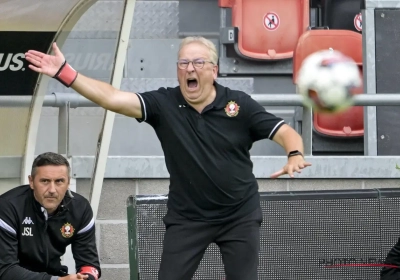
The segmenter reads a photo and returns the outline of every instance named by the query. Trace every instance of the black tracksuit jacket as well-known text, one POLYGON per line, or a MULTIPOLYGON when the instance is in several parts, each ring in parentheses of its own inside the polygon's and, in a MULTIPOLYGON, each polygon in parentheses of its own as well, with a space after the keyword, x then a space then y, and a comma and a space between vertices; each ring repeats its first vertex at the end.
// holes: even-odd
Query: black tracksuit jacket
POLYGON ((72 251, 78 273, 82 266, 91 266, 97 269, 101 274, 95 239, 95 226, 92 209, 88 201, 82 196, 73 192, 68 192, 60 205, 59 210, 50 218, 43 207, 37 202, 28 184, 14 188, 0 196, 0 280, 46 280, 57 279, 52 276, 67 276, 66 268, 61 265, 60 257, 64 254, 67 246, 71 244, 72 251))

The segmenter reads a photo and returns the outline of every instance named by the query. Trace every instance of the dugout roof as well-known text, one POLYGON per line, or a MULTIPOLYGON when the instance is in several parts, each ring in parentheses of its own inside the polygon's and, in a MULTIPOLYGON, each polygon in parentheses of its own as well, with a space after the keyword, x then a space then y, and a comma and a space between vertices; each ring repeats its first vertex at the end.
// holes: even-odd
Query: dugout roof
POLYGON ((35 49, 46 53, 50 51, 52 42, 57 41, 58 47, 62 47, 70 32, 82 16, 98 0, 0 0, 0 96, 14 98, 13 100, 24 98, 32 100, 25 105, 17 106, 9 106, 0 104, 0 166, 2 177, 11 178, 15 176, 15 170, 21 170, 21 166, 25 165, 21 160, 27 163, 26 168, 31 164, 36 145, 36 136, 39 124, 43 99, 47 89, 48 78, 40 76, 29 69, 23 54, 30 49, 35 49), (28 158, 23 157, 30 154, 28 158))
POLYGON ((80 2, 87 2, 89 1, 73 0, 37 0, 33 1, 27 0, 0 0, 0 31, 54 31, 58 29, 68 14, 74 11, 80 2))

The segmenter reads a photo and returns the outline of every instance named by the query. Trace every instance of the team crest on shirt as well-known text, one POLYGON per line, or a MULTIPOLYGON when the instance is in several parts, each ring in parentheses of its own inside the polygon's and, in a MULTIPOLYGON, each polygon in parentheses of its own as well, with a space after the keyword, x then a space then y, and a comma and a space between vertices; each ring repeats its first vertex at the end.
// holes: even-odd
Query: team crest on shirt
POLYGON ((230 117, 234 117, 238 115, 240 107, 235 101, 231 101, 226 105, 225 110, 226 114, 230 117))
POLYGON ((64 238, 68 238, 72 237, 75 231, 74 227, 69 223, 67 223, 63 225, 60 230, 62 235, 64 238))

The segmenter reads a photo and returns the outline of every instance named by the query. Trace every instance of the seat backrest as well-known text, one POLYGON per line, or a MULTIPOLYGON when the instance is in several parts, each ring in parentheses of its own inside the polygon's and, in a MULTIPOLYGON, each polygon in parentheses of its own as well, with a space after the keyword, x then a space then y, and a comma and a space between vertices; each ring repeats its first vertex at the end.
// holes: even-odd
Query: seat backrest
MULTIPOLYGON (((362 53, 362 35, 356 32, 347 30, 309 30, 302 35, 299 40, 294 53, 293 64, 293 82, 296 84, 297 75, 303 61, 310 54, 321 50, 331 48, 338 51, 351 58, 360 66, 360 74, 362 77, 362 64, 363 60, 362 53)), ((363 119, 363 108, 359 106, 355 106, 344 112, 336 114, 313 114, 313 121, 314 129, 321 134, 336 137, 359 137, 364 134, 363 119)), ((362 87, 355 89, 354 93, 359 94, 363 93, 362 87)))
POLYGON ((313 52, 331 48, 338 51, 351 58, 362 68, 363 57, 362 54, 362 35, 356 32, 347 30, 307 30, 299 39, 294 53, 293 62, 293 80, 295 84, 298 72, 304 59, 313 52))
POLYGON ((250 58, 260 60, 272 60, 292 58, 294 49, 298 39, 309 27, 309 0, 286 0, 282 1, 270 0, 219 0, 219 6, 232 8, 232 26, 238 28, 238 40, 236 48, 239 55, 250 58))
POLYGON ((361 0, 321 0, 321 13, 322 25, 330 28, 328 29, 342 29, 354 31, 358 32, 362 32, 361 0))

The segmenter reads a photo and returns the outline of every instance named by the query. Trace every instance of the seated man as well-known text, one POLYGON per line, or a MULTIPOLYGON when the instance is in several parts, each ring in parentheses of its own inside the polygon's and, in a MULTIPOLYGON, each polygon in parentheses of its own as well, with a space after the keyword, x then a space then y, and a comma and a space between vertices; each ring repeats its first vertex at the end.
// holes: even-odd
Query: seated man
POLYGON ((399 280, 400 278, 400 238, 399 238, 396 244, 392 247, 387 256, 385 262, 385 266, 382 268, 381 273, 381 280, 399 280))
POLYGON ((101 276, 99 261, 95 240, 95 225, 91 207, 87 199, 69 190, 70 175, 70 167, 68 161, 61 155, 49 152, 40 155, 34 160, 29 178, 29 185, 25 185, 14 188, 0 196, 0 280, 9 280, 13 279, 24 280, 62 280, 85 279, 96 280, 101 276), (61 265, 60 258, 71 243, 77 274, 68 275, 67 267, 61 265))

